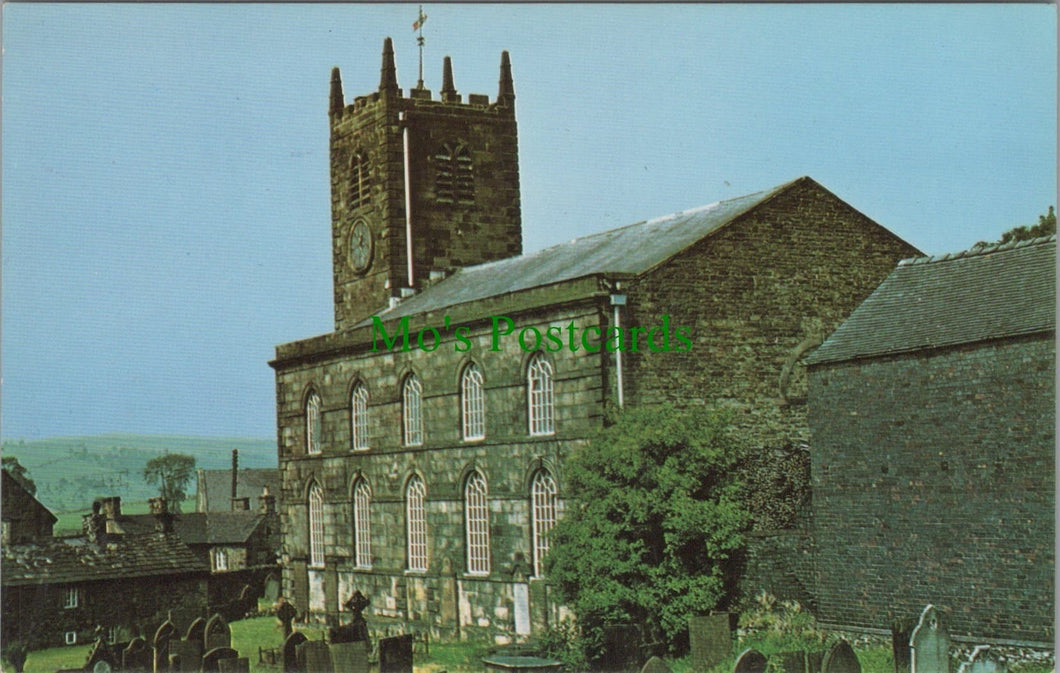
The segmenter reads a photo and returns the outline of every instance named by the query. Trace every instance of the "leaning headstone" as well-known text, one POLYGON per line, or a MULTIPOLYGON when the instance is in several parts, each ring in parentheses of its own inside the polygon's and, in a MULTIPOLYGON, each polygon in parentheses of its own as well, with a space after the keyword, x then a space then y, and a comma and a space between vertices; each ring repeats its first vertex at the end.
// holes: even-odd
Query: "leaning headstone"
POLYGON ((822 664, 822 673, 861 673, 861 665, 854 651, 850 645, 846 640, 840 640, 831 647, 825 655, 822 664))
POLYGON ((153 640, 154 659, 153 668, 154 673, 163 673, 168 670, 169 658, 169 646, 171 641, 177 638, 177 628, 167 619, 156 631, 153 640))
POLYGON ((975 647, 966 661, 962 662, 957 673, 1007 673, 1007 668, 1006 664, 992 653, 989 645, 981 645, 975 647))
POLYGON ((732 637, 729 614, 724 612, 705 616, 696 616, 689 619, 689 632, 692 666, 694 670, 706 671, 729 657, 732 649, 732 637))
POLYGON ((123 671, 134 673, 145 673, 152 670, 153 664, 153 653, 143 638, 134 638, 122 652, 121 658, 123 671))
POLYGON ((910 637, 911 661, 911 673, 949 673, 949 652, 950 640, 941 611, 932 605, 927 605, 910 637))
POLYGON ((892 647, 894 666, 894 673, 911 673, 911 662, 910 639, 916 623, 915 619, 906 617, 894 619, 891 625, 892 647))
POLYGON ((284 673, 304 673, 305 669, 300 665, 297 654, 297 648, 308 640, 302 632, 294 631, 284 640, 282 656, 284 673))
POLYGON ((646 663, 641 670, 641 673, 671 673, 670 667, 660 658, 656 656, 652 656, 646 663))
POLYGON ((93 671, 98 664, 104 664, 99 668, 107 668, 107 673, 111 670, 117 668, 119 659, 111 649, 108 644, 102 636, 102 630, 97 628, 97 638, 90 651, 86 659, 84 670, 93 671))
POLYGON ((234 659, 238 658, 238 652, 230 647, 219 647, 212 648, 205 653, 202 658, 201 671, 204 673, 217 673, 219 670, 219 662, 222 660, 234 659))
POLYGON ((784 673, 806 673, 806 659, 804 651, 791 651, 774 654, 774 658, 779 662, 780 670, 784 673))
POLYGON ((739 656, 733 666, 733 673, 765 673, 767 662, 766 657, 752 647, 743 651, 739 656))
POLYGON ((633 625, 613 625, 603 627, 603 651, 600 661, 602 670, 617 672, 622 671, 635 671, 639 669, 641 660, 641 639, 639 629, 633 625))
POLYGON ((410 633, 393 637, 381 639, 379 643, 379 673, 413 673, 413 637, 410 633))
POLYGON ((304 670, 310 673, 333 673, 333 669, 328 644, 322 640, 312 641, 307 640, 296 648, 300 662, 304 662, 304 670))
POLYGON ((249 663, 249 658, 245 657, 222 659, 218 661, 218 669, 219 673, 249 673, 250 668, 249 663))
POLYGON ((184 640, 189 641, 198 641, 201 643, 205 643, 205 629, 206 621, 200 617, 194 620, 188 627, 184 640))
POLYGON ((204 649, 208 651, 217 648, 227 648, 231 646, 231 633, 230 628, 227 623, 221 615, 215 613, 206 623, 204 629, 204 649))
POLYGON ((370 648, 367 640, 352 642, 331 643, 330 652, 333 670, 345 673, 369 673, 369 658, 370 648))
POLYGON ((201 640, 174 640, 170 642, 169 655, 172 669, 172 673, 196 673, 200 670, 203 650, 201 640))

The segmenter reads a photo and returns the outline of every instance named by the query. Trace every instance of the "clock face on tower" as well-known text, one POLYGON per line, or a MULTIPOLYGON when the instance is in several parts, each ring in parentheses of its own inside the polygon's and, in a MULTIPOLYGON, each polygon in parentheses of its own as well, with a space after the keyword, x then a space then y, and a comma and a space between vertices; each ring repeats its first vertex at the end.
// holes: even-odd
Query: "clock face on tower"
POLYGON ((371 230, 367 223, 364 219, 358 219, 351 228, 348 245, 348 261, 352 269, 358 273, 364 273, 369 268, 372 258, 372 249, 373 243, 371 230))

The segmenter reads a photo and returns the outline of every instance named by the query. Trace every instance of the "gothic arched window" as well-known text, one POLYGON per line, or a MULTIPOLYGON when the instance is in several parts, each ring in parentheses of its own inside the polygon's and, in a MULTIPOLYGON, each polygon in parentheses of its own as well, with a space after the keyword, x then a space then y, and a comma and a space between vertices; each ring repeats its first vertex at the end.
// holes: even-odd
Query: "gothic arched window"
POLYGON ((531 435, 548 435, 554 433, 554 415, 553 372, 551 364, 540 352, 532 357, 528 369, 527 384, 529 431, 531 435))
POLYGON ((403 415, 404 443, 408 446, 421 445, 423 441, 422 396, 422 385, 413 373, 406 378, 403 388, 403 415))
POLYGON ((406 491, 406 505, 408 570, 416 572, 426 572, 428 568, 427 535, 427 526, 425 506, 426 490, 422 479, 414 475, 409 481, 406 491))
POLYGON ((533 542, 533 554, 534 572, 536 576, 540 577, 544 575, 543 560, 549 549, 548 535, 556 522, 557 510, 557 488, 555 480, 547 470, 542 469, 535 474, 531 486, 531 507, 533 542))
POLYGON ((324 543, 323 522, 324 496, 322 487, 315 481, 309 489, 308 502, 308 530, 309 566, 318 568, 324 566, 324 543))
POLYGON ((463 145, 452 146, 447 144, 438 150, 432 157, 435 168, 435 181, 436 197, 439 201, 448 202, 472 202, 474 198, 474 186, 473 163, 469 153, 463 145))
POLYGON ((483 376, 480 369, 473 363, 465 367, 461 380, 462 427, 464 440, 476 440, 485 438, 485 409, 483 376))
POLYGON ((369 172, 370 166, 368 156, 362 152, 357 152, 351 161, 350 174, 350 191, 349 208, 353 209, 361 207, 370 203, 370 191, 369 172))
POLYGON ((353 528, 355 564, 360 568, 370 568, 372 563, 371 555, 370 516, 371 492, 366 480, 359 478, 353 488, 353 528))
POLYGON ((306 443, 307 453, 312 454, 318 454, 322 452, 321 443, 322 428, 321 413, 321 401, 320 396, 315 392, 311 392, 306 402, 305 412, 306 428, 306 443))
POLYGON ((465 520, 467 551, 467 571, 472 574, 490 574, 490 544, 488 498, 487 484, 483 476, 478 471, 473 471, 466 481, 464 494, 465 506, 465 520))
POLYGON ((351 440, 351 450, 365 450, 369 449, 368 432, 368 392, 364 385, 358 384, 351 394, 350 404, 351 440))

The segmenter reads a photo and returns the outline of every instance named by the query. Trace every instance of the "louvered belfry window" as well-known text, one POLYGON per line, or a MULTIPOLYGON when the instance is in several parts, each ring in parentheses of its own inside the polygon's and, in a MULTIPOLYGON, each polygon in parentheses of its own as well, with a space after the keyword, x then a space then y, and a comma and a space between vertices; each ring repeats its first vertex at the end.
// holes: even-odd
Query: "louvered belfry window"
POLYGON ((437 200, 444 202, 473 202, 475 193, 474 186, 474 171, 472 159, 465 146, 459 145, 455 147, 449 145, 445 145, 436 152, 432 158, 435 168, 435 187, 437 200))

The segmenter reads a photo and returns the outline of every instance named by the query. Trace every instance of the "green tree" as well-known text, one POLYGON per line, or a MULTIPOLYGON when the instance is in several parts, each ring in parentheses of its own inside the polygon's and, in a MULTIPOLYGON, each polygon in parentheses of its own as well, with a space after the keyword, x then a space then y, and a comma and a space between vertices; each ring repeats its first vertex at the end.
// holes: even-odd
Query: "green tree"
POLYGON ((19 463, 17 457, 11 456, 4 456, 0 461, 2 468, 8 471, 10 475, 32 495, 36 494, 37 488, 34 481, 29 477, 27 469, 19 463))
POLYGON ((566 514, 553 530, 547 571, 578 618, 590 659, 598 655, 603 625, 632 622, 643 625, 647 640, 665 643, 674 654, 687 648, 687 619, 716 608, 731 600, 733 564, 750 522, 737 469, 746 453, 730 429, 729 415, 712 409, 678 410, 669 406, 626 410, 593 437, 588 446, 571 456, 565 467, 568 494, 566 514))
MULTIPOLYGON (((1055 211, 1053 206, 1049 206, 1047 214, 1040 215, 1038 224, 1031 226, 1017 226, 1003 233, 1001 238, 992 244, 1003 244, 1011 242, 1017 242, 1045 236, 1055 235, 1057 230, 1056 227, 1057 223, 1055 211)), ((982 246, 991 244, 985 242, 981 242, 976 245, 982 246)))
POLYGON ((195 458, 189 455, 174 453, 166 453, 148 461, 143 472, 145 481, 152 485, 158 484, 160 488, 160 495, 167 500, 169 510, 174 513, 179 513, 181 502, 186 498, 186 490, 195 470, 195 458))

